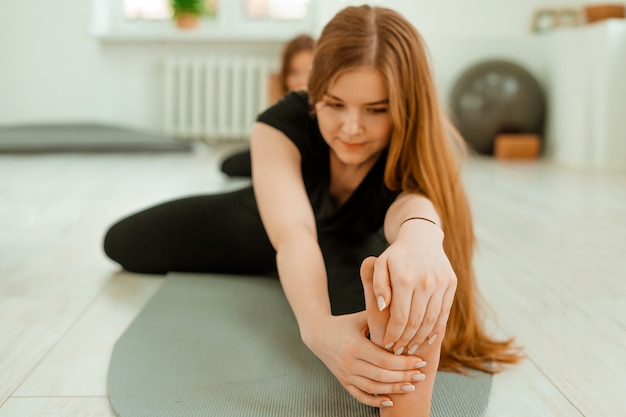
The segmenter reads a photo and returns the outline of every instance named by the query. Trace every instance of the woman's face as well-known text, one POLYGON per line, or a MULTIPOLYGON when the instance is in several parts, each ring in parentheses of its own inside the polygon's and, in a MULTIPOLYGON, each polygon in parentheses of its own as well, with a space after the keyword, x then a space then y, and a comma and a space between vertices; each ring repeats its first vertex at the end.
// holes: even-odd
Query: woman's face
POLYGON ((289 67, 285 82, 289 92, 293 91, 306 90, 307 86, 308 77, 311 67, 313 59, 313 52, 309 50, 303 50, 293 55, 289 67))
POLYGON ((389 94, 383 76, 378 69, 367 67, 360 67, 343 74, 330 86, 320 102, 316 103, 316 112, 321 132, 331 151, 342 164, 358 166, 365 164, 373 164, 389 143, 393 126, 391 117, 389 113, 389 94))

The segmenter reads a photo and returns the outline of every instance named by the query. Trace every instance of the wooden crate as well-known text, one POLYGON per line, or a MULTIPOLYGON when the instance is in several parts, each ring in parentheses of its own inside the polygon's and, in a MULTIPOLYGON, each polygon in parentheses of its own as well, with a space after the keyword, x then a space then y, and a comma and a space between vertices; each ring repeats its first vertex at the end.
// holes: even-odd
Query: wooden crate
POLYGON ((541 143, 540 136, 535 134, 501 134, 496 137, 494 145, 494 154, 497 159, 536 159, 539 155, 541 147, 541 143))

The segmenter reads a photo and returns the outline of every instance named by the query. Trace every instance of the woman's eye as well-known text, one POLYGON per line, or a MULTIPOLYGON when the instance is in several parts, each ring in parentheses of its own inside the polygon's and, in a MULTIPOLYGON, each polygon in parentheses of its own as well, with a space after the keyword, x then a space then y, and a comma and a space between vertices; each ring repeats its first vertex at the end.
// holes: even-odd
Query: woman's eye
POLYGON ((327 106, 332 107, 330 108, 338 109, 343 108, 343 104, 342 103, 334 102, 327 102, 327 106))
POLYGON ((388 109, 385 107, 382 107, 378 108, 371 108, 367 110, 371 113, 377 114, 382 113, 386 113, 388 109))

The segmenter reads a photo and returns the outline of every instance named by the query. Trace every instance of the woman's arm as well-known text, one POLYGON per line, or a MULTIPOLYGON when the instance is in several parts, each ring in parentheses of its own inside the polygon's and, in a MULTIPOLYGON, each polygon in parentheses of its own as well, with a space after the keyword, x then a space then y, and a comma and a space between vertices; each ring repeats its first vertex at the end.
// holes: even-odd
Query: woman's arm
POLYGON ((384 231, 390 246, 377 258, 368 258, 362 263, 361 274, 365 293, 369 327, 372 341, 398 355, 417 354, 427 363, 422 370, 425 380, 405 395, 389 395, 395 404, 392 408, 381 409, 381 417, 429 416, 433 389, 439 362, 445 328, 456 289, 456 278, 449 261, 443 250, 443 235, 440 218, 429 199, 419 193, 404 193, 400 195, 389 208, 385 218, 384 231))
POLYGON ((443 235, 438 214, 429 199, 420 194, 403 192, 387 211, 384 228, 386 237, 390 245, 375 262, 373 290, 380 308, 389 307, 389 319, 384 337, 385 346, 397 354, 407 353, 412 354, 425 343, 432 344, 437 340, 441 341, 455 294, 457 278, 443 249, 443 235))
POLYGON ((402 387, 410 383, 414 375, 419 373, 416 366, 422 359, 409 356, 395 356, 377 346, 367 339, 367 321, 365 312, 341 316, 332 316, 328 297, 326 272, 321 250, 318 245, 315 219, 301 176, 300 155, 294 144, 278 130, 261 123, 256 123, 253 129, 251 141, 253 183, 261 217, 271 242, 277 253, 277 264, 281 283, 298 323, 303 341, 324 363, 351 395, 368 406, 383 407, 390 398, 384 394, 403 393, 402 387))
POLYGON ((251 140, 252 166, 252 176, 256 198, 262 220, 269 238, 277 254, 277 266, 282 285, 301 330, 315 328, 318 318, 330 315, 330 306, 326 286, 326 274, 322 254, 317 242, 317 234, 314 214, 308 199, 300 172, 300 155, 295 145, 276 129, 258 122, 253 129, 251 140))

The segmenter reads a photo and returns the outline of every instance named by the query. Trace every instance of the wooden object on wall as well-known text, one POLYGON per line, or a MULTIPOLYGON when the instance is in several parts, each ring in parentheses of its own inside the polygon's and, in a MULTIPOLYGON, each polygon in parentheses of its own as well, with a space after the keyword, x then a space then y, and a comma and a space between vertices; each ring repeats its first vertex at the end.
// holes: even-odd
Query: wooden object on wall
POLYGON ((626 18, 626 8, 624 4, 597 4, 595 5, 588 5, 583 7, 583 13, 585 17, 587 23, 591 23, 604 20, 611 18, 626 18))
POLYGON ((531 31, 534 33, 547 33, 559 27, 573 27, 578 26, 581 22, 581 12, 578 8, 570 7, 551 7, 547 8, 539 8, 534 12, 531 23, 531 31))
POLYGON ((535 159, 539 156, 541 145, 541 141, 539 135, 535 134, 500 134, 495 138, 494 147, 494 154, 497 159, 535 159))

